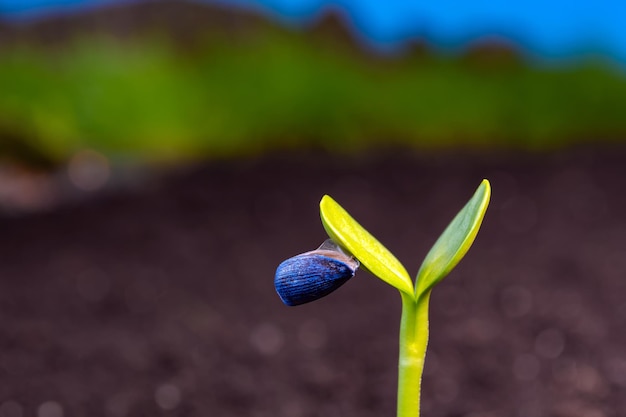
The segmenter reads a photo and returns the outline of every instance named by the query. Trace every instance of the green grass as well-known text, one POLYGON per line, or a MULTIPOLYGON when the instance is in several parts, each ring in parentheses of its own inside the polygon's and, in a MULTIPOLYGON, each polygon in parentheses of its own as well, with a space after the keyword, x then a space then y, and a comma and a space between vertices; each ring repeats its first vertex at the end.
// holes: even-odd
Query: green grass
POLYGON ((78 149, 88 147, 116 156, 161 161, 227 156, 280 148, 318 147, 346 151, 395 143, 417 147, 490 146, 541 149, 600 139, 623 140, 626 136, 626 77, 598 63, 549 70, 533 68, 514 61, 495 66, 460 58, 413 57, 385 60, 347 52, 301 34, 265 33, 243 42, 212 41, 193 53, 183 52, 156 38, 122 42, 100 38, 84 39, 57 49, 17 45, 0 51, 0 138, 12 138, 52 160, 62 162, 78 149))

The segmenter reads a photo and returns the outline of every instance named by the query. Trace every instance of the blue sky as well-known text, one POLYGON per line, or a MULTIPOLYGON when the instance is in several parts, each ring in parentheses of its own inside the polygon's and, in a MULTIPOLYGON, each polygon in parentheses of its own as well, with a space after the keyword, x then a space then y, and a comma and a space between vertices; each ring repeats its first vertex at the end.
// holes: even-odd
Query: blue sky
MULTIPOLYGON (((409 37, 422 36, 444 48, 459 48, 473 41, 485 38, 499 37, 509 40, 523 48, 528 54, 548 59, 582 56, 591 52, 601 53, 626 64, 626 0, 542 0, 478 0, 472 1, 450 0, 337 0, 333 1, 315 0, 217 0, 221 3, 253 8, 291 24, 305 23, 313 19, 329 7, 339 10, 347 17, 357 35, 365 40, 382 47, 397 45, 409 37)), ((119 0, 0 0, 0 11, 4 17, 22 18, 52 11, 56 12, 123 1, 119 0)))

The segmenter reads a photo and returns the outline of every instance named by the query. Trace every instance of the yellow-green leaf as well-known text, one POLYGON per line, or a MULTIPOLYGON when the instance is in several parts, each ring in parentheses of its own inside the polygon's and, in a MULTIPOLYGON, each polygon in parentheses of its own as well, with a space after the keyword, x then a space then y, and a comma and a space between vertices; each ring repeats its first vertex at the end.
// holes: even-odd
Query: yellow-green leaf
POLYGON ((416 283, 416 298, 439 282, 454 268, 467 252, 472 244, 477 234, 489 203, 491 190, 488 180, 483 180, 473 196, 447 227, 428 253, 418 273, 416 283))
POLYGON ((360 261, 362 265, 374 275, 401 291, 413 296, 413 286, 410 276, 404 267, 393 254, 356 221, 335 201, 329 196, 325 194, 320 203, 320 214, 323 225, 330 238, 348 251, 360 261))

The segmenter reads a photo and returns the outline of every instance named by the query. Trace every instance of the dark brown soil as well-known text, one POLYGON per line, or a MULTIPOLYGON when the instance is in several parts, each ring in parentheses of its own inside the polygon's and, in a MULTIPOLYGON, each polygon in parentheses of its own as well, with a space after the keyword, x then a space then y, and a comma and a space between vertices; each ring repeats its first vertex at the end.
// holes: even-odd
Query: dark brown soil
POLYGON ((332 195, 403 261, 413 275, 429 247, 484 177, 492 181, 493 198, 482 229, 469 255, 434 292, 431 307, 431 336, 423 387, 423 416, 607 417, 624 415, 626 379, 626 149, 595 151, 583 149, 548 155, 506 155, 385 153, 375 156, 282 155, 234 162, 217 162, 166 178, 150 187, 114 192, 43 214, 0 218, 0 416, 78 416, 157 416, 377 417, 394 416, 400 301, 397 291, 362 271, 342 288, 318 302, 292 308, 282 305, 272 286, 274 268, 285 258, 314 248, 326 238, 318 216, 318 201, 325 192, 332 195))

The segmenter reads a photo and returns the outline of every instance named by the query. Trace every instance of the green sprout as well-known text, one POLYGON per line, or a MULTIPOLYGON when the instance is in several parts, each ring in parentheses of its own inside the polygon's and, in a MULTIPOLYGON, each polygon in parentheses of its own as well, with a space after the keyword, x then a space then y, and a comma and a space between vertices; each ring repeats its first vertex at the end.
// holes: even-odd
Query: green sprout
POLYGON ((419 270, 414 284, 405 268, 392 253, 347 213, 337 202, 325 194, 320 203, 321 221, 331 240, 339 247, 340 253, 332 254, 332 244, 325 243, 317 250, 300 255, 284 262, 277 273, 277 290, 287 305, 293 305, 311 301, 325 295, 339 286, 353 274, 357 266, 349 264, 351 259, 380 279, 399 290, 402 301, 402 311, 399 344, 399 363, 397 417, 417 417, 420 413, 420 390, 429 332, 428 319, 428 308, 431 291, 458 263, 468 251, 478 232, 489 202, 491 191, 489 181, 483 180, 473 196, 447 227, 429 251, 419 270))

